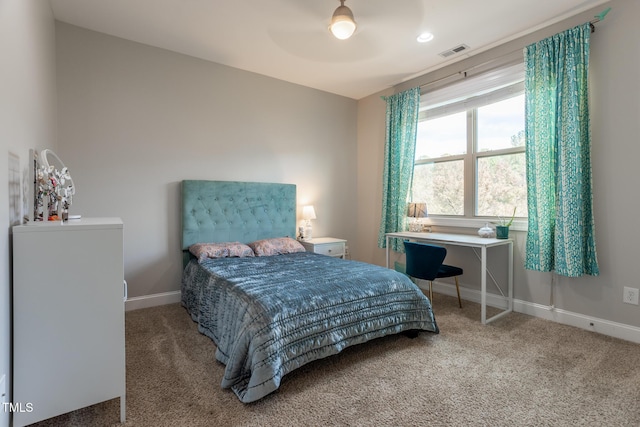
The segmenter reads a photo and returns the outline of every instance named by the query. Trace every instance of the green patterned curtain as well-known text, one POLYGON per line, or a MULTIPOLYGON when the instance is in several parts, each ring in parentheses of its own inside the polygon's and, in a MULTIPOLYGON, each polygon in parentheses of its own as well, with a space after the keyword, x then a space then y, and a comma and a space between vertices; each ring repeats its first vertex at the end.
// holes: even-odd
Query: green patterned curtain
MULTIPOLYGON (((386 109, 386 135, 383 186, 383 198, 381 222, 378 241, 378 245, 381 249, 386 247, 385 233, 403 231, 406 216, 407 202, 413 176, 413 167, 415 159, 415 153, 420 95, 420 88, 416 87, 400 93, 384 98, 387 104, 386 109)), ((403 251, 403 243, 397 239, 392 239, 392 250, 403 251)))
POLYGON ((588 101, 588 79, 590 24, 586 23, 531 45, 525 48, 526 150, 528 202, 528 227, 525 268, 540 271, 554 271, 562 276, 576 277, 586 274, 599 275, 596 253, 594 222, 592 208, 592 179, 590 153, 591 140, 588 101))

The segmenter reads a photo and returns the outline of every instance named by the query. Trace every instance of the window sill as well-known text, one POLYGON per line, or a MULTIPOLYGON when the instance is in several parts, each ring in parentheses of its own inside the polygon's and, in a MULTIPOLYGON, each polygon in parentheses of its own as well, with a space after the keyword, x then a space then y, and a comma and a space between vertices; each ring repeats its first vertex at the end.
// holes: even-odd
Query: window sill
MULTIPOLYGON (((432 217, 430 216, 424 220, 424 225, 429 226, 454 227, 475 229, 476 230, 482 227, 488 222, 493 229, 497 224, 488 219, 474 218, 437 217, 432 217)), ((528 231, 528 221, 525 219, 520 219, 518 220, 514 220, 509 230, 518 231, 528 231)))

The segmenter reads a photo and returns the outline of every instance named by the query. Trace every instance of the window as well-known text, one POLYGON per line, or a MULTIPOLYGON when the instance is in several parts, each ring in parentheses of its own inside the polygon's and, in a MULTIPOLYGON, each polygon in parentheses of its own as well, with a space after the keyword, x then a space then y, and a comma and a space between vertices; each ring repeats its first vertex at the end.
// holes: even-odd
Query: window
POLYGON ((527 215, 524 123, 524 90, 522 64, 465 81, 423 95, 418 130, 412 192, 412 201, 427 202, 429 215, 469 218, 511 217, 515 207, 519 218, 527 215))

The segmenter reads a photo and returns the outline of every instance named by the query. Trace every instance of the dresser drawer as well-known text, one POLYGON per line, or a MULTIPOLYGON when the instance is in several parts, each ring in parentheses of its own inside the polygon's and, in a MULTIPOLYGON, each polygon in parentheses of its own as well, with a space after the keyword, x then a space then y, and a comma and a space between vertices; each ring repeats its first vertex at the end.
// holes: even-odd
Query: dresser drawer
POLYGON ((314 252, 325 255, 331 256, 342 257, 345 251, 345 247, 344 243, 333 243, 330 244, 315 245, 314 252))

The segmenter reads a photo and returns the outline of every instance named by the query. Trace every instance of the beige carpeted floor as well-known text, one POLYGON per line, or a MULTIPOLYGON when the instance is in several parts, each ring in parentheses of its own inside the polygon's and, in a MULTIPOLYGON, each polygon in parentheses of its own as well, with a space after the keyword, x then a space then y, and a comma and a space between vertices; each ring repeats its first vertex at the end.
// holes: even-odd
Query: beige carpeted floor
MULTIPOLYGON (((231 391, 219 388, 224 366, 215 361, 213 342, 197 332, 196 326, 180 305, 169 305, 126 313, 127 367, 127 425, 134 426, 623 426, 640 426, 640 345, 627 342, 515 313, 486 326, 479 324, 479 305, 467 302, 461 311, 456 299, 436 294, 434 308, 441 334, 422 333, 415 339, 395 335, 346 349, 339 355, 309 364, 285 377, 279 391, 253 404, 242 404, 231 391)), ((43 422, 37 426, 103 426, 118 425, 120 402, 116 399, 43 422)))

